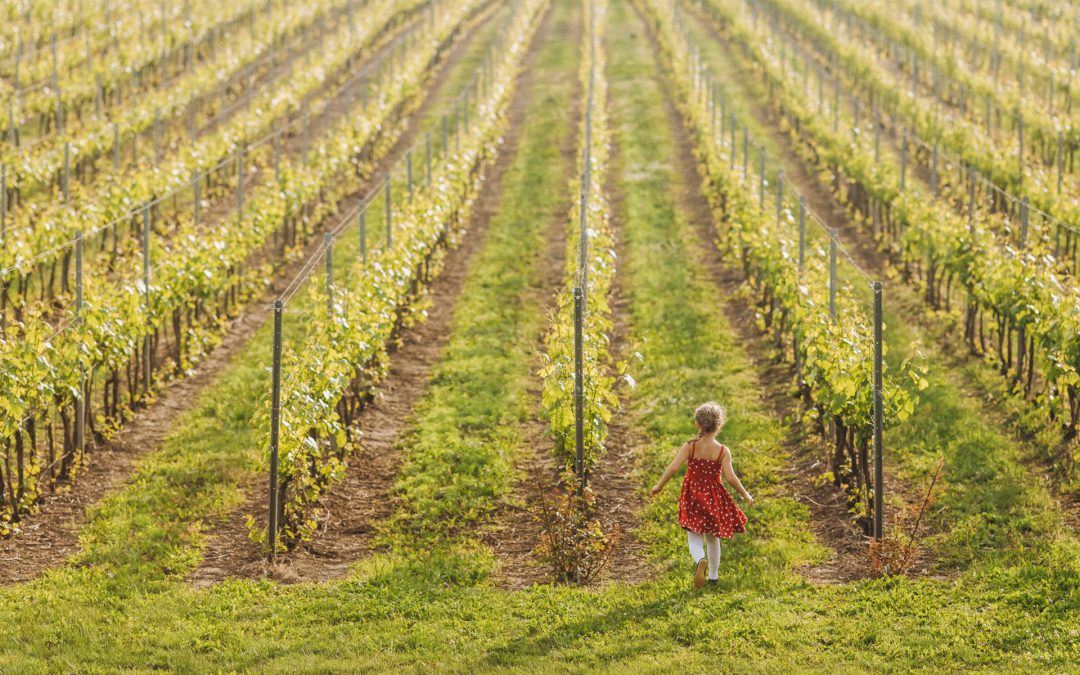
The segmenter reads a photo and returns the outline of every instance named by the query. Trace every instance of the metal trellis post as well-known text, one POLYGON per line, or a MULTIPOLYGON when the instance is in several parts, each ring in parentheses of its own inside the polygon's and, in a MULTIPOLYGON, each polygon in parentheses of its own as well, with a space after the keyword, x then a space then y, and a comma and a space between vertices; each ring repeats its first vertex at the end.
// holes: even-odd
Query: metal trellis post
POLYGON ((359 237, 360 249, 362 261, 366 263, 367 259, 367 245, 366 222, 366 215, 367 207, 365 204, 361 209, 358 216, 359 222, 359 237))
POLYGON ((800 274, 803 271, 805 264, 806 234, 806 203, 805 196, 799 195, 799 238, 798 261, 800 274))
MULTIPOLYGON (((75 433, 76 437, 75 446, 81 457, 85 447, 85 426, 86 416, 85 395, 86 391, 85 372, 80 374, 79 395, 76 401, 76 420, 75 433)), ((76 234, 75 247, 75 262, 76 316, 81 316, 83 308, 83 264, 84 256, 83 235, 81 231, 76 234)))
POLYGON ((391 188, 391 175, 387 173, 385 183, 385 207, 386 229, 386 248, 388 249, 392 246, 393 238, 392 211, 391 188))
POLYGON ((776 223, 778 227, 780 226, 782 221, 783 199, 783 182, 784 174, 783 170, 778 170, 777 175, 776 207, 776 223))
POLYGON ((324 240, 325 266, 325 290, 327 297, 327 309, 328 317, 333 317, 334 313, 333 308, 334 300, 333 277, 333 248, 334 238, 331 233, 324 233, 324 240))
POLYGON ((901 152, 900 186, 901 191, 906 189, 906 178, 908 158, 908 149, 907 130, 902 131, 901 152))
POLYGON ((277 299, 274 304, 274 318, 272 376, 272 394, 268 490, 269 496, 267 537, 269 548, 269 559, 272 563, 276 557, 276 545, 279 509, 278 504, 278 475, 281 385, 282 357, 282 326, 283 302, 277 299))
POLYGON ((585 481, 584 462, 584 379, 583 356, 583 327, 584 295, 582 287, 575 287, 573 291, 574 303, 574 328, 575 372, 574 397, 575 407, 575 472, 578 478, 578 495, 582 496, 584 492, 585 481))
POLYGON ((243 220, 244 194, 245 153, 245 149, 241 147, 237 156, 237 220, 238 224, 242 224, 243 220))
POLYGON ((938 184, 939 180, 938 173, 938 165, 939 145, 936 141, 932 150, 931 182, 931 190, 934 196, 938 196, 938 184))
POLYGON ((873 335, 874 345, 874 421, 873 440, 874 462, 874 514, 873 533, 875 538, 880 539, 883 533, 883 503, 884 499, 883 468, 883 369, 882 361, 883 351, 883 337, 882 282, 873 281, 874 305, 873 309, 874 319, 873 335))
POLYGON ((765 200, 765 189, 766 179, 765 175, 766 169, 766 151, 764 145, 759 145, 759 207, 762 212, 764 212, 765 200))
POLYGON ((831 320, 836 321, 836 301, 837 279, 837 264, 836 260, 837 248, 837 233, 835 228, 829 228, 829 308, 831 320))
MULTIPOLYGON (((143 265, 144 300, 146 309, 149 317, 150 301, 150 253, 149 244, 151 229, 151 209, 149 204, 144 204, 143 209, 143 232, 142 243, 143 265)), ((149 331, 145 338, 144 351, 144 391, 149 391, 151 379, 150 374, 152 337, 149 331)))

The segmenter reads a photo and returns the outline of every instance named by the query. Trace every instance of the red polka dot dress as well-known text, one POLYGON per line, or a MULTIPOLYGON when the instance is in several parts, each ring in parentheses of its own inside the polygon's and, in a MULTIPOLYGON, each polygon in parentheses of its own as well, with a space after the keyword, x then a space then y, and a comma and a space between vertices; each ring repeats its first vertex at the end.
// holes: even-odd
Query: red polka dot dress
POLYGON ((679 503, 679 523, 684 529, 717 537, 730 538, 736 533, 745 532, 746 518, 722 483, 721 474, 722 462, 726 447, 718 460, 712 460, 694 457, 696 440, 691 442, 687 471, 683 480, 679 503))

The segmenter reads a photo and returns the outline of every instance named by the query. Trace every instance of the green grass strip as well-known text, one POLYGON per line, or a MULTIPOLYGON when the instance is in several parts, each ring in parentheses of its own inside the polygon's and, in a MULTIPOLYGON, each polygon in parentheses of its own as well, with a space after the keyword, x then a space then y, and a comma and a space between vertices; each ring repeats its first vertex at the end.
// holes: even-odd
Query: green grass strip
MULTIPOLYGON (((637 367, 639 385, 633 395, 634 406, 652 444, 645 462, 643 479, 651 486, 681 444, 694 435, 693 410, 700 403, 715 399, 727 408, 730 421, 718 438, 732 449, 735 464, 749 490, 761 497, 761 507, 752 514, 749 536, 736 537, 725 549, 725 566, 737 565, 742 582, 761 582, 761 556, 789 566, 814 555, 805 529, 806 508, 771 491, 787 453, 781 446, 784 430, 759 402, 760 385, 748 356, 722 310, 723 298, 711 281, 691 218, 675 194, 693 195, 698 185, 686 182, 678 173, 675 143, 650 42, 641 34, 613 28, 609 31, 613 54, 610 64, 613 122, 620 154, 618 188, 623 197, 620 216, 625 242, 626 287, 630 298, 632 342, 638 343, 645 360, 637 367)), ((650 508, 651 535, 678 566, 689 567, 683 532, 676 524, 678 486, 676 482, 650 508)), ((613 23, 625 23, 630 9, 621 3, 612 7, 613 23)))
MULTIPOLYGON (((512 486, 515 476, 514 461, 521 446, 520 427, 534 405, 527 391, 533 379, 534 352, 546 320, 539 302, 555 289, 545 288, 543 270, 546 242, 552 231, 564 225, 560 217, 566 187, 575 169, 559 150, 574 131, 574 120, 567 114, 580 90, 574 74, 578 46, 569 40, 551 39, 543 43, 533 66, 528 112, 520 132, 520 146, 504 176, 501 194, 483 246, 472 262, 452 322, 449 343, 435 367, 428 391, 418 404, 401 449, 406 456, 397 485, 403 503, 394 527, 405 534, 400 543, 426 544, 451 533, 468 534, 462 529, 483 519, 512 486)), ((554 10, 554 35, 565 36, 574 22, 580 21, 579 11, 560 3, 554 10)))

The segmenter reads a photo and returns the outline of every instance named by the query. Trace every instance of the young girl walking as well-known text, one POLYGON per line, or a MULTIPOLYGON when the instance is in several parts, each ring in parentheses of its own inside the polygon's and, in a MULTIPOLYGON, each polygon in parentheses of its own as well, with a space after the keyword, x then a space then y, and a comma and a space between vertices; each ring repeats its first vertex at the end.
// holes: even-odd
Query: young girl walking
POLYGON ((749 506, 753 507, 754 499, 743 486, 733 468, 730 450, 716 441, 716 435, 726 422, 725 410, 719 405, 710 401, 698 407, 695 412, 695 420, 699 436, 684 444, 651 491, 652 496, 657 495, 685 462, 688 466, 682 485, 679 503, 679 523, 687 532, 690 553, 696 565, 694 585, 699 588, 707 582, 714 583, 718 580, 718 570, 721 553, 719 538, 731 538, 736 533, 744 532, 747 519, 724 487, 724 482, 733 485, 749 506))

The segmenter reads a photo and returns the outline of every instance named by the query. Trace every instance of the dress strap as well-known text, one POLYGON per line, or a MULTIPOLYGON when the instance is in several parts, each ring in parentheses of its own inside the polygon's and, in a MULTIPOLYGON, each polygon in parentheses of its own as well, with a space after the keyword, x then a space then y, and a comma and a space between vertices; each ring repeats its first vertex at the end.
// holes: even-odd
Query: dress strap
POLYGON ((689 458, 694 458, 696 439, 694 439, 690 441, 690 451, 689 458))

